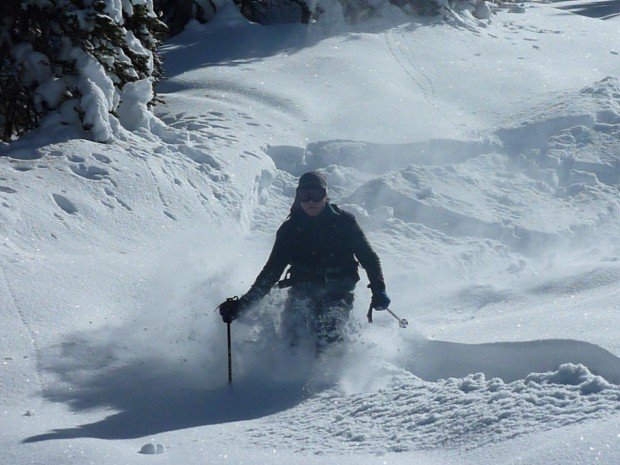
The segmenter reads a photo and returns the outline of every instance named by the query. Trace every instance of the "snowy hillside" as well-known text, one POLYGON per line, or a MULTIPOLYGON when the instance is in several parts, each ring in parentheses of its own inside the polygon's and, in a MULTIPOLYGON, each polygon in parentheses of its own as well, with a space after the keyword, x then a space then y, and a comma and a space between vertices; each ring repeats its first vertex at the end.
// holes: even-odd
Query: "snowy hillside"
POLYGON ((2 305, 0 404, 2 415, 0 464, 268 463, 290 464, 620 464, 620 32, 615 15, 574 15, 575 2, 500 7, 490 21, 410 17, 386 3, 381 17, 354 26, 344 25, 334 9, 315 24, 264 26, 249 23, 226 1, 212 23, 191 25, 162 48, 166 74, 159 87, 163 101, 147 126, 103 144, 80 139, 73 129, 52 125, 0 147, 0 301, 2 305), (411 322, 404 330, 387 314, 377 312, 372 326, 365 319, 370 298, 365 275, 359 285, 348 340, 318 361, 305 351, 291 352, 278 329, 285 292, 274 290, 253 313, 233 324, 234 385, 227 387, 225 326, 212 309, 225 298, 245 292, 268 257, 277 227, 287 216, 299 175, 311 168, 326 173, 331 200, 356 215, 382 260, 393 310, 411 322))

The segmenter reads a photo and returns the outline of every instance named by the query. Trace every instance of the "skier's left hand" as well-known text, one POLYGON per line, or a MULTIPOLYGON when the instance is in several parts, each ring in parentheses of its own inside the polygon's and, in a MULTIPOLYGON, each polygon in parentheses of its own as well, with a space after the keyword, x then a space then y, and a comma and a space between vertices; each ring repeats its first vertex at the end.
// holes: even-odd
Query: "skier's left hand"
POLYGON ((371 303, 371 307, 376 310, 381 311, 379 310, 384 310, 390 306, 391 300, 385 291, 381 290, 382 291, 374 291, 372 295, 371 303))

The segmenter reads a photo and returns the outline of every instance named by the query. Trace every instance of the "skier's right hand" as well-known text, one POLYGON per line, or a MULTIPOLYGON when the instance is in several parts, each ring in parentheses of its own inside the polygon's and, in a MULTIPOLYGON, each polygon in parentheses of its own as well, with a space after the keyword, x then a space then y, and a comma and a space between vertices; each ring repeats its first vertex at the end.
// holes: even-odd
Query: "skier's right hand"
POLYGON ((221 303, 217 308, 218 309, 224 323, 230 323, 238 317, 244 308, 247 304, 247 301, 243 297, 239 299, 237 296, 231 298, 227 298, 225 302, 221 303))

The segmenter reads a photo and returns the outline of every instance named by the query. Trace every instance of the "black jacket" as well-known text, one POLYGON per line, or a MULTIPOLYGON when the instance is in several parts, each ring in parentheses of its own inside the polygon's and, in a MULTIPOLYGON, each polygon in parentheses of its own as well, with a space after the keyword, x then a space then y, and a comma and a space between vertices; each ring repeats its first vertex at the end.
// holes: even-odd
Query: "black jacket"
POLYGON ((292 285, 309 281, 322 282, 333 279, 346 279, 351 277, 356 283, 359 279, 357 259, 367 273, 372 291, 386 290, 379 258, 373 250, 353 215, 340 209, 336 205, 328 203, 320 215, 311 218, 301 210, 295 210, 277 231, 276 240, 267 262, 250 289, 244 296, 248 304, 255 302, 266 295, 280 278, 286 266, 290 265, 290 279, 292 285))

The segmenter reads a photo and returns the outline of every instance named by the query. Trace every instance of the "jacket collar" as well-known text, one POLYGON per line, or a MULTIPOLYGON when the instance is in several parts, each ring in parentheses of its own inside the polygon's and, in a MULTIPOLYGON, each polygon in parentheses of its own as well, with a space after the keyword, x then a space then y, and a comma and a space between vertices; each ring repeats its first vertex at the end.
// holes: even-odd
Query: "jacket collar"
POLYGON ((340 209, 334 204, 328 202, 322 212, 316 217, 311 217, 306 214, 302 209, 296 211, 294 216, 300 224, 304 225, 317 224, 324 224, 328 222, 335 217, 340 215, 340 209))

